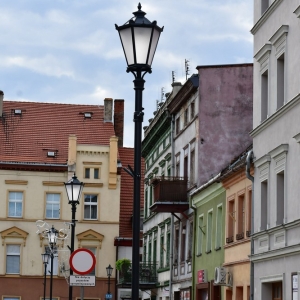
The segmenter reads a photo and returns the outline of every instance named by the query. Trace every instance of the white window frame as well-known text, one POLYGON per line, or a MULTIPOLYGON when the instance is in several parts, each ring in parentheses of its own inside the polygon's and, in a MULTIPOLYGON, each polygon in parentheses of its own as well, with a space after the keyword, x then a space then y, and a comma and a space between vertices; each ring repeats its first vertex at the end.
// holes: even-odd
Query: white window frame
POLYGON ((46 193, 46 205, 45 210, 46 208, 45 215, 46 219, 60 219, 60 210, 61 194, 59 193, 46 193), (57 211, 57 210, 54 209, 55 205, 56 207, 58 203, 58 216, 59 217, 54 217, 54 211, 57 211), (57 202, 56 198, 54 201, 53 199, 48 199, 48 197, 49 195, 49 198, 52 198, 53 195, 58 195, 59 197, 58 202, 57 202), (47 211, 51 212, 51 216, 47 215, 47 211), (47 209, 48 206, 52 207, 49 209, 47 209))
POLYGON ((8 217, 13 218, 21 218, 23 217, 24 201, 24 195, 23 191, 9 191, 8 194, 8 217), (20 194, 22 195, 22 199, 14 199, 17 197, 12 198, 11 196, 14 192, 16 194, 20 194), (17 208, 17 204, 20 203, 21 203, 21 214, 19 215, 17 215, 18 210, 17 208), (10 211, 10 204, 14 204, 14 212, 11 216, 10 211))
POLYGON ((204 214, 200 214, 198 218, 198 225, 197 229, 198 233, 197 237, 197 256, 198 256, 202 255, 203 247, 203 238, 205 230, 204 227, 204 214))
POLYGON ((6 247, 6 274, 20 274, 21 272, 21 244, 7 244, 6 247), (19 260, 18 272, 12 272, 8 270, 8 257, 12 257, 10 256, 16 256, 20 259, 19 260), (18 246, 19 248, 19 252, 9 252, 9 248, 12 246, 18 246))
POLYGON ((89 194, 84 194, 84 207, 83 212, 84 216, 84 220, 97 220, 98 218, 98 202, 99 202, 98 198, 99 198, 97 194, 92 194, 93 193, 89 194), (90 201, 92 197, 96 197, 97 201, 95 202, 86 202, 86 197, 89 196, 90 196, 90 201), (92 207, 93 207, 96 206, 96 218, 92 218, 92 207), (90 207, 89 216, 90 217, 86 217, 85 212, 86 205, 90 207))

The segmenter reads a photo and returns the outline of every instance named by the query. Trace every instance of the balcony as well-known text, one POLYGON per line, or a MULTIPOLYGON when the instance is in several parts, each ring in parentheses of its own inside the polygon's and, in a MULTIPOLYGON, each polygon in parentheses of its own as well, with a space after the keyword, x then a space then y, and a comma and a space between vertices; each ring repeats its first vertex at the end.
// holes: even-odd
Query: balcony
POLYGON ((150 183, 153 187, 154 191, 154 204, 150 208, 151 212, 167 212, 174 213, 178 212, 178 213, 186 211, 189 207, 189 204, 187 194, 187 186, 188 182, 186 178, 178 177, 169 177, 164 176, 160 177, 156 177, 152 179, 150 183))
MULTIPOLYGON (((141 290, 145 290, 149 289, 156 288, 157 282, 157 267, 155 263, 141 262, 140 261, 139 270, 139 287, 141 290)), ((127 271, 120 271, 119 274, 119 279, 117 285, 121 288, 131 288, 132 280, 131 264, 129 268, 127 271)))

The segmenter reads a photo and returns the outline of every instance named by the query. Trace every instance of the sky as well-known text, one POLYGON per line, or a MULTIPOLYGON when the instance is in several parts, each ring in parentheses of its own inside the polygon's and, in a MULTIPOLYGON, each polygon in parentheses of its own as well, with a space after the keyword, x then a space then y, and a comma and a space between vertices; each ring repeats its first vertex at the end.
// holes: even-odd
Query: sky
MULTIPOLYGON (((122 25, 134 16, 132 12, 137 10, 138 0, 0 0, 0 88, 4 93, 4 100, 103 105, 104 98, 125 99, 124 146, 133 147, 133 123, 134 103, 133 74, 126 72, 126 63, 118 33, 115 28, 115 24, 122 25)), ((145 88, 143 94, 144 119, 143 126, 147 126, 156 108, 157 102, 165 99, 162 93, 171 92, 172 71, 175 75, 175 81, 186 82, 185 60, 189 61, 189 76, 197 72, 196 67, 202 65, 253 63, 253 38, 249 30, 253 27, 253 0, 141 0, 142 9, 150 21, 157 21, 158 26, 164 26, 157 48, 152 66, 152 73, 145 75, 145 88)))

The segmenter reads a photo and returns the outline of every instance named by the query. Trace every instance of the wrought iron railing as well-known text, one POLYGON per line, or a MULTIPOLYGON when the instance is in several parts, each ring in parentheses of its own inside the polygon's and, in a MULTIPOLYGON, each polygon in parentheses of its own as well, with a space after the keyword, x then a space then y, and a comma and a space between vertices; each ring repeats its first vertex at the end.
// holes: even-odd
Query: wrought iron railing
POLYGON ((234 237, 232 236, 226 238, 226 243, 232 243, 234 241, 234 237))
POLYGON ((244 239, 244 232, 243 232, 236 234, 236 240, 239 240, 244 239))
POLYGON ((187 202, 188 200, 187 194, 188 182, 187 178, 181 177, 166 176, 163 176, 159 177, 155 177, 151 180, 150 184, 154 187, 154 201, 157 202, 187 202))
MULTIPOLYGON (((139 283, 142 284, 156 284, 157 282, 157 266, 155 263, 141 262, 140 261, 139 268, 139 283)), ((119 271, 119 284, 131 284, 132 278, 131 264, 127 270, 125 270, 119 271)))

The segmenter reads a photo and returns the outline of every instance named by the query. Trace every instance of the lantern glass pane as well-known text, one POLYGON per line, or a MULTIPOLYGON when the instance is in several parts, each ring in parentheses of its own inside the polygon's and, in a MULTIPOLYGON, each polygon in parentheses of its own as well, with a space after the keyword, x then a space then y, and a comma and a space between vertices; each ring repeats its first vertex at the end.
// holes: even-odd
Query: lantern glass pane
POLYGON ((160 34, 160 30, 159 32, 158 30, 154 28, 153 33, 151 45, 149 56, 147 64, 150 66, 152 65, 152 63, 154 56, 155 52, 158 42, 160 34))
POLYGON ((134 28, 134 32, 136 51, 136 63, 139 64, 147 64, 147 58, 149 47, 151 35, 152 28, 139 27, 135 27, 137 28, 134 28))
POLYGON ((134 60, 133 45, 131 30, 131 28, 127 28, 119 31, 120 36, 124 50, 128 66, 134 64, 134 60))

